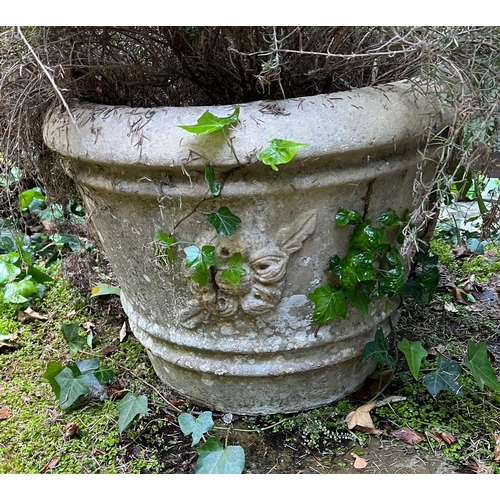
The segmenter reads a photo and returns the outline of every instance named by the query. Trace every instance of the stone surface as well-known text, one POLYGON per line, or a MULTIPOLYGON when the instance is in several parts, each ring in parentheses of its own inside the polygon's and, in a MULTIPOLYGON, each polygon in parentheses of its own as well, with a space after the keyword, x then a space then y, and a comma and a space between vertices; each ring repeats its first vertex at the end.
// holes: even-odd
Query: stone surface
POLYGON ((238 163, 221 132, 196 137, 178 126, 194 124, 207 108, 217 117, 230 116, 235 106, 141 109, 85 104, 73 104, 74 123, 62 110, 54 110, 45 118, 44 139, 49 147, 66 157, 66 167, 79 185, 87 210, 122 288, 122 302, 135 335, 147 349, 157 373, 169 385, 204 406, 226 412, 253 414, 297 411, 326 404, 357 389, 375 366, 361 361, 363 347, 381 326, 388 332, 388 320, 398 303, 386 312, 384 303, 374 303, 367 317, 351 309, 346 320, 334 320, 320 326, 312 322, 313 305, 306 297, 319 285, 329 283, 325 271, 331 254, 345 255, 351 230, 334 225, 334 216, 340 207, 358 210, 372 220, 391 207, 402 217, 414 202, 414 181, 418 170, 428 180, 430 164, 419 170, 418 148, 427 129, 440 130, 452 118, 450 113, 405 82, 376 88, 276 102, 243 103, 237 125, 228 132, 238 163), (219 265, 212 269, 207 286, 201 287, 191 278, 193 270, 186 270, 184 246, 214 246, 219 265), (274 137, 307 144, 292 161, 275 171, 258 161, 258 155, 274 137), (243 221, 232 236, 218 236, 205 215, 226 206, 243 221), (172 266, 161 266, 155 258, 154 243, 156 230, 174 234, 179 243, 172 266), (220 278, 231 255, 240 251, 246 274, 237 286, 220 278), (210 195, 204 176, 205 164, 210 162, 223 189, 218 199, 210 195))

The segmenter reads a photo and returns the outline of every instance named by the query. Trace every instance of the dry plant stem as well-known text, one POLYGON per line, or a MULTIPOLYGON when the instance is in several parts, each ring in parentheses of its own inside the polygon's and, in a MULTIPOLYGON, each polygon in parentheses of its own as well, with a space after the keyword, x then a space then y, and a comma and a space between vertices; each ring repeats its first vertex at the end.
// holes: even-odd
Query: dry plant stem
POLYGON ((55 91, 57 95, 60 99, 66 110, 74 125, 77 126, 76 121, 67 103, 59 89, 54 80, 29 43, 22 32, 20 26, 18 26, 18 32, 20 36, 35 59, 37 63, 45 74, 49 80, 55 91))

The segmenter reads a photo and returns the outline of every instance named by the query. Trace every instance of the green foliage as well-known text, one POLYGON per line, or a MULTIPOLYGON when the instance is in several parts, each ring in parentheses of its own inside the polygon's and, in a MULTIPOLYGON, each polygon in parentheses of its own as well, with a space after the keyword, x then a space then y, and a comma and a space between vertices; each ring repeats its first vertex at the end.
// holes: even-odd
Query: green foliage
POLYGON ((177 245, 174 235, 168 235, 160 230, 156 230, 155 235, 155 240, 153 244, 154 250, 154 256, 156 261, 163 267, 169 267, 170 264, 172 264, 174 258, 173 251, 174 246, 177 245))
POLYGON ((218 265, 217 259, 215 255, 215 246, 203 246, 201 250, 195 246, 190 246, 184 249, 186 256, 186 263, 185 268, 188 269, 195 268, 195 273, 190 277, 202 287, 207 285, 208 281, 208 272, 211 267, 218 265))
POLYGON ((215 173, 213 168, 208 164, 206 164, 205 167, 205 178, 207 183, 208 183, 211 193, 216 197, 220 195, 222 188, 221 184, 217 184, 215 181, 215 173))
POLYGON ((426 350, 422 346, 421 342, 416 342, 410 343, 407 339, 403 339, 402 341, 398 343, 398 349, 403 352, 411 372, 416 381, 419 379, 419 374, 422 361, 428 354, 426 350))
POLYGON ((240 283, 241 277, 247 274, 246 270, 242 266, 242 257, 240 251, 231 256, 228 262, 228 268, 223 271, 221 275, 222 279, 226 280, 232 284, 237 285, 240 283))
POLYGON ((238 119, 240 110, 240 106, 236 106, 234 111, 229 117, 217 117, 207 110, 200 117, 195 125, 183 125, 179 127, 196 135, 210 134, 223 129, 225 127, 236 123, 238 119))
POLYGON ((90 334, 85 337, 79 336, 79 327, 78 323, 71 323, 69 324, 63 324, 61 328, 64 338, 68 344, 69 348, 71 354, 75 354, 81 350, 85 345, 89 345, 89 347, 92 347, 92 335, 90 334))
POLYGON ((486 342, 473 343, 470 339, 468 343, 467 355, 464 361, 465 366, 470 369, 475 379, 482 391, 485 385, 496 391, 500 390, 500 384, 492 367, 488 358, 486 342))
POLYGON ((316 305, 312 320, 322 323, 335 318, 346 318, 348 302, 366 315, 369 313, 369 306, 371 302, 385 298, 390 299, 397 295, 415 295, 425 289, 427 297, 434 292, 437 285, 435 279, 439 280, 439 273, 433 259, 422 260, 423 271, 415 283, 406 279, 406 271, 396 246, 390 244, 385 233, 385 228, 399 227, 398 241, 407 222, 398 217, 394 210, 389 209, 377 219, 382 228, 374 227, 370 220, 363 221, 359 212, 341 207, 337 212, 335 222, 338 227, 354 226, 349 243, 347 254, 342 259, 337 255, 330 256, 328 270, 331 276, 332 285, 323 285, 307 297, 316 305))
POLYGON ((121 291, 120 287, 106 284, 104 283, 96 283, 92 289, 91 292, 91 296, 93 297, 105 295, 115 295, 120 296, 121 292, 121 291))
POLYGON ((230 446, 224 447, 220 441, 213 437, 210 437, 205 444, 197 449, 199 457, 196 468, 196 474, 241 474, 245 465, 245 454, 242 446, 230 446))
POLYGON ((463 397, 463 391, 458 379, 462 372, 461 366, 459 364, 444 357, 439 357, 436 371, 429 373, 424 376, 424 383, 429 393, 434 397, 442 391, 446 391, 463 397))
POLYGON ((308 299, 315 304, 315 309, 313 315, 313 321, 319 324, 325 323, 334 317, 346 318, 347 312, 347 305, 345 295, 342 291, 334 290, 330 285, 324 285, 324 286, 316 288, 314 292, 308 295, 308 299))
POLYGON ((208 411, 205 411, 196 418, 188 413, 182 413, 178 418, 178 422, 182 432, 186 436, 192 433, 192 446, 198 444, 203 434, 209 431, 215 426, 212 417, 212 412, 208 411))
POLYGON ((382 329, 377 329, 374 340, 366 344, 363 353, 363 361, 368 359, 372 359, 379 363, 387 365, 390 370, 394 372, 395 365, 395 361, 393 357, 389 354, 389 345, 385 337, 384 333, 382 329))
POLYGON ((117 403, 117 408, 119 412, 119 416, 118 425, 120 434, 126 430, 135 417, 141 414, 147 414, 148 408, 148 398, 144 395, 136 395, 130 392, 129 391, 124 398, 117 403))
POLYGON ((228 207, 223 206, 215 213, 207 214, 208 221, 216 230, 218 234, 225 236, 231 236, 236 230, 237 226, 241 223, 241 219, 230 211, 228 207))
MULTIPOLYGON (((224 446, 216 437, 209 437, 203 445, 197 448, 199 458, 197 463, 196 470, 196 474, 239 474, 243 471, 245 463, 245 454, 242 446, 224 446)), ((199 443, 205 433, 213 429, 214 425, 211 411, 205 411, 196 418, 187 413, 183 413, 178 416, 178 422, 182 432, 185 436, 192 435, 192 447, 199 443)))
POLYGON ((89 388, 88 375, 81 374, 76 365, 71 368, 69 367, 62 368, 64 369, 53 378, 57 383, 59 387, 59 400, 61 409, 65 410, 71 407, 79 397, 88 394, 89 388))
POLYGON ((260 153, 259 158, 265 165, 269 165, 273 170, 278 171, 277 165, 289 163, 295 156, 300 149, 309 146, 306 144, 298 143, 281 139, 273 139, 269 142, 269 146, 260 153))

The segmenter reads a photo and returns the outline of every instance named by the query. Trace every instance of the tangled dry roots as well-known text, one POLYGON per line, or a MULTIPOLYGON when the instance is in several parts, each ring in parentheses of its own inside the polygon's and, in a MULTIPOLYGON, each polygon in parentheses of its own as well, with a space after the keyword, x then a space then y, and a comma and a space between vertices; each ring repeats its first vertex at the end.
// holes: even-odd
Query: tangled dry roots
POLYGON ((43 185, 52 202, 71 191, 71 186, 53 154, 45 148, 41 135, 41 125, 48 107, 56 101, 65 103, 78 99, 100 103, 138 107, 228 104, 258 100, 289 98, 360 88, 412 77, 431 78, 450 87, 459 81, 464 89, 460 95, 453 94, 453 104, 459 111, 455 126, 448 135, 456 144, 442 160, 458 171, 472 161, 487 162, 498 128, 498 108, 500 27, 368 27, 354 26, 312 27, 257 27, 253 26, 235 27, 147 27, 42 27, 5 27, 0 37, 0 152, 4 157, 3 169, 15 162, 22 167, 26 181, 43 185), (477 123, 479 132, 465 142, 461 136, 464 123, 477 123))

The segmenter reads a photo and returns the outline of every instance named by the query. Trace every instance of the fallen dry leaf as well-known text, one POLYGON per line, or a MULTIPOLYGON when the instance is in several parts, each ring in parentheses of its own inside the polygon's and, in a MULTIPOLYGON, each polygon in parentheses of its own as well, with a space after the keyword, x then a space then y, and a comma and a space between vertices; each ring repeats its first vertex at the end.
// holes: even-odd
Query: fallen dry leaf
POLYGON ((355 460, 353 466, 356 469, 362 469, 366 468, 367 464, 367 461, 363 458, 359 456, 355 453, 351 453, 351 456, 356 459, 355 460))
POLYGON ((27 395, 23 395, 22 398, 21 398, 24 403, 27 403, 31 401, 31 398, 27 395))
POLYGON ((95 326, 92 322, 88 321, 87 321, 82 324, 82 328, 87 332, 88 332, 94 329, 95 327, 95 326))
POLYGON ((459 311, 457 309, 452 303, 446 302, 444 304, 444 308, 446 311, 455 313, 459 311))
POLYGON ((454 435, 450 433, 442 432, 441 431, 440 435, 444 441, 448 446, 450 446, 456 442, 456 439, 454 435))
POLYGON ((50 469, 54 469, 58 464, 61 458, 62 457, 54 457, 42 468, 41 472, 45 472, 50 469))
POLYGON ((477 474, 493 474, 493 466, 487 466, 482 462, 476 459, 474 459, 474 463, 470 461, 467 465, 467 469, 468 468, 472 471, 477 474))
POLYGON ((369 432, 372 430, 376 430, 369 412, 376 407, 376 402, 370 402, 349 413, 345 420, 349 429, 353 429, 355 428, 364 432, 369 432))
POLYGON ((500 462, 500 434, 498 434, 494 433, 493 436, 495 442, 494 455, 494 460, 498 462, 500 462))
POLYGON ((78 436, 78 428, 76 423, 72 422, 71 422, 66 425, 66 429, 64 435, 65 438, 70 438, 78 436))
POLYGON ((118 346, 114 345, 110 345, 110 346, 105 347, 101 352, 103 356, 107 356, 112 354, 118 350, 118 346))
POLYGON ((398 429, 391 432, 392 436, 402 440, 406 443, 412 445, 417 445, 421 443, 423 439, 424 435, 407 427, 403 427, 400 429, 398 429))
POLYGON ((11 415, 11 413, 9 407, 5 406, 0 408, 0 420, 4 420, 10 417, 11 415))

